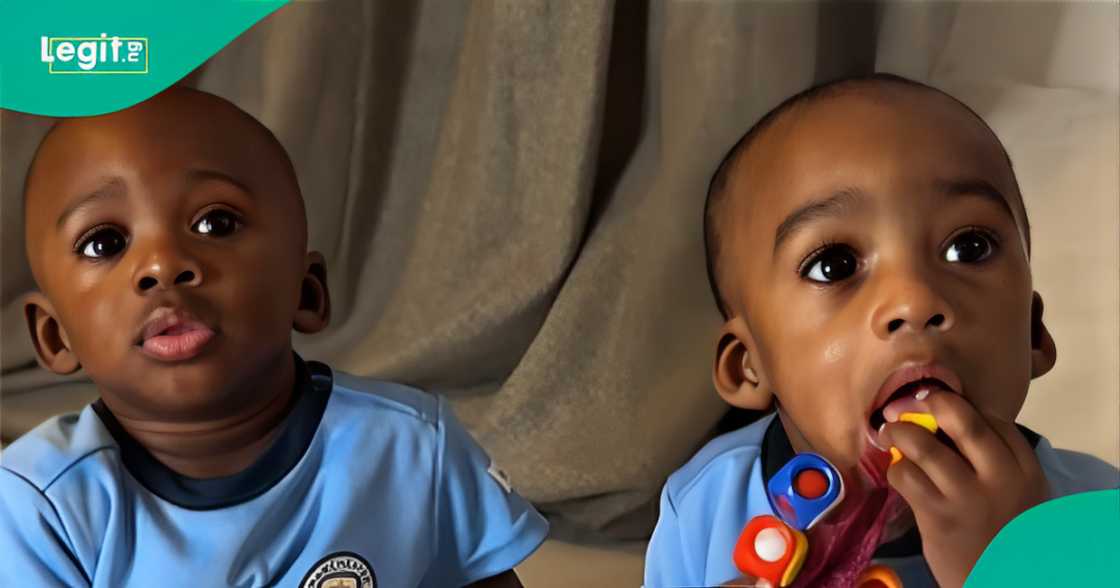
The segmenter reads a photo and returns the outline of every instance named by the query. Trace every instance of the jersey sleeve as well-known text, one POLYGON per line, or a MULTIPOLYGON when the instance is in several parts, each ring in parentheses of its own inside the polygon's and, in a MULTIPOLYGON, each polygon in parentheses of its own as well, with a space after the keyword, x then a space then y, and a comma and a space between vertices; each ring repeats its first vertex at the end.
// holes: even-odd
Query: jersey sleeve
POLYGON ((1120 470, 1108 463, 1092 455, 1065 449, 1055 449, 1044 436, 1035 447, 1036 455, 1050 485, 1052 499, 1072 494, 1096 490, 1114 489, 1120 487, 1120 470))
POLYGON ((644 588, 664 588, 699 584, 691 581, 686 572, 686 556, 680 523, 676 509, 670 497, 669 485, 667 482, 661 493, 659 513, 659 518, 647 548, 645 559, 644 588))
POLYGON ((454 416, 445 399, 439 398, 439 424, 440 436, 437 481, 436 564, 426 577, 441 586, 461 586, 508 571, 529 556, 542 543, 548 532, 548 523, 526 500, 512 490, 507 479, 454 416))
POLYGON ((50 501, 31 483, 7 469, 0 468, 0 555, 0 586, 87 587, 91 582, 82 569, 59 517, 50 501))

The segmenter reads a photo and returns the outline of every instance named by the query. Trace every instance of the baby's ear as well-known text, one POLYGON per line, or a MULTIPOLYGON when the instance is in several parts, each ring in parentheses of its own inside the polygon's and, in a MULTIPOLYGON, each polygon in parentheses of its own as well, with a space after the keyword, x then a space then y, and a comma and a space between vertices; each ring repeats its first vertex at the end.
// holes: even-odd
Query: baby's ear
POLYGON ((765 373, 756 357, 751 355, 749 342, 752 341, 747 325, 741 317, 736 317, 726 321, 717 346, 717 352, 713 372, 713 381, 720 396, 731 405, 739 408, 751 410, 768 410, 772 401, 772 394, 767 383, 765 373))
POLYGON ((1051 335, 1043 322, 1043 313, 1044 307, 1041 295, 1036 290, 1033 294, 1031 313, 1031 378, 1037 378, 1049 372, 1056 363, 1056 345, 1051 335))
POLYGON ((76 372, 81 366, 76 355, 72 351, 66 332, 57 319, 53 307, 44 295, 37 291, 24 296, 24 312, 31 339, 40 365, 56 374, 65 375, 76 372))
POLYGON ((306 264, 307 268, 301 286, 301 291, 299 303, 293 323, 293 327, 296 331, 309 334, 321 331, 329 324, 330 314, 330 300, 327 282, 326 264, 322 254, 316 251, 312 251, 307 254, 306 264))

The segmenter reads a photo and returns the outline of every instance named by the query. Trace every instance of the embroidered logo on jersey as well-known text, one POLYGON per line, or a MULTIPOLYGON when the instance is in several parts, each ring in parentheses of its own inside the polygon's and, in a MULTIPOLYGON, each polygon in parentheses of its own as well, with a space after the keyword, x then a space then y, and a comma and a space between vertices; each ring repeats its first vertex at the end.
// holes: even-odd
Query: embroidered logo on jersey
POLYGON ((335 552, 323 558, 316 563, 300 583, 300 588, 377 588, 376 577, 372 568, 364 558, 354 552, 335 552))
POLYGON ((502 488, 508 493, 512 492, 512 487, 509 476, 492 461, 487 471, 491 477, 495 479, 502 488))

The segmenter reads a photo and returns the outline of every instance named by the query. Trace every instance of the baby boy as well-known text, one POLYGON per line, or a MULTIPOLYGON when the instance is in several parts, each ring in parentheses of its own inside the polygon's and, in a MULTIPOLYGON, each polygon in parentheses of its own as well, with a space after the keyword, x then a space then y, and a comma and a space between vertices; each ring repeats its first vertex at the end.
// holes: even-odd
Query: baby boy
POLYGON ((305 210, 292 164, 282 146, 263 125, 225 100, 194 90, 174 88, 125 111, 59 122, 39 146, 25 183, 26 250, 39 290, 26 300, 26 318, 41 365, 60 375, 85 370, 101 397, 80 413, 51 419, 7 448, 0 469, 0 586, 300 586, 521 586, 511 569, 535 550, 548 531, 545 520, 518 494, 455 418, 444 400, 401 385, 350 376, 294 354, 291 330, 312 334, 327 326, 330 310, 324 258, 309 251, 305 210))
POLYGON ((662 493, 660 518, 646 556, 646 588, 710 585, 743 579, 731 556, 744 525, 756 515, 772 514, 764 485, 797 452, 815 452, 830 461, 843 476, 847 495, 834 512, 808 532, 809 551, 795 586, 848 586, 872 563, 885 564, 910 588, 925 586, 959 587, 999 528, 1021 512, 1051 497, 1120 484, 1115 468, 1088 456, 1054 449, 1045 439, 1015 423, 1032 379, 1047 373, 1055 363, 1055 345, 1043 322, 1043 298, 1032 288, 1028 219, 1009 158, 993 132, 974 112, 947 94, 898 76, 878 75, 823 84, 791 97, 760 120, 730 151, 712 179, 706 202, 705 235, 710 282, 725 322, 716 349, 712 378, 720 395, 734 407, 773 412, 756 423, 714 439, 668 480, 662 493), (902 413, 932 414, 938 433, 899 418, 902 413))

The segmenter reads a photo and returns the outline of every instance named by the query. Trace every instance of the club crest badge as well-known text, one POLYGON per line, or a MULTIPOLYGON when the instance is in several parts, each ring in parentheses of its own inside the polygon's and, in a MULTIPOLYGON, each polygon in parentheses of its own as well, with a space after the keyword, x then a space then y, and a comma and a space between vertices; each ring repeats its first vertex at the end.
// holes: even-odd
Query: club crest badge
POLYGON ((372 568, 366 560, 356 553, 350 552, 335 552, 319 560, 305 576, 300 584, 300 588, 377 588, 377 580, 372 568))

